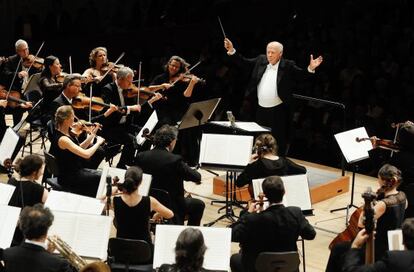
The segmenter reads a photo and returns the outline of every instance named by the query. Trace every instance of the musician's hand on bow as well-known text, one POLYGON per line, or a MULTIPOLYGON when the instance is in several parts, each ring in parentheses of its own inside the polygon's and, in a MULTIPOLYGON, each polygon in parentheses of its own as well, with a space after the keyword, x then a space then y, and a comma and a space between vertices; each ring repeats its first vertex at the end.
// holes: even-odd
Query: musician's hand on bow
POLYGON ((21 108, 25 109, 32 108, 33 104, 32 106, 32 102, 23 102, 25 103, 21 103, 20 106, 21 108))
POLYGON ((18 73, 18 77, 21 78, 23 78, 28 76, 28 72, 26 71, 21 71, 18 73))
POLYGON ((312 54, 311 53, 310 58, 309 69, 313 71, 323 62, 323 58, 324 57, 320 56, 315 59, 314 59, 312 54))
POLYGON ((152 98, 148 100, 148 103, 152 104, 157 101, 163 98, 163 96, 159 93, 157 92, 151 97, 152 98))
POLYGON ((3 99, 1 99, 0 102, 0 107, 6 108, 7 104, 7 100, 3 99))
POLYGON ((105 141, 106 140, 102 137, 100 136, 97 136, 96 140, 97 139, 96 143, 100 145, 102 145, 105 141))
POLYGON ((112 104, 110 104, 110 106, 106 111, 104 115, 107 116, 111 115, 112 113, 118 110, 118 107, 116 105, 112 104))
POLYGON ((168 89, 173 86, 171 85, 173 84, 168 83, 163 83, 162 85, 161 83, 162 89, 168 89))
POLYGON ((163 219, 163 217, 157 212, 155 212, 152 218, 154 221, 158 223, 162 221, 163 219))
POLYGON ((141 106, 139 105, 131 105, 133 106, 128 106, 129 110, 131 111, 135 111, 140 112, 141 110, 141 106))

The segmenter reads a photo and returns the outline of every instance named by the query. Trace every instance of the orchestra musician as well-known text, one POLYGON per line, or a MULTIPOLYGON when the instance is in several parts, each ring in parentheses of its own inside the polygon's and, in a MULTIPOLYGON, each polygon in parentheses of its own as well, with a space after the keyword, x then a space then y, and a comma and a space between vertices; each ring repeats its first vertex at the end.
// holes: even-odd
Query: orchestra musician
POLYGON ((86 69, 82 75, 84 77, 90 82, 87 84, 92 84, 93 92, 93 96, 101 97, 102 93, 102 87, 116 80, 116 74, 115 70, 111 70, 112 66, 108 62, 107 53, 107 49, 104 47, 96 47, 90 52, 89 59, 90 68, 86 69), (104 77, 108 70, 110 70, 105 78, 104 77))
POLYGON ((123 183, 118 183, 118 189, 122 192, 121 196, 114 197, 113 201, 114 215, 114 225, 116 226, 117 232, 116 237, 130 239, 145 240, 151 245, 152 241, 148 226, 152 211, 156 212, 155 213, 152 219, 157 220, 162 218, 169 219, 173 217, 174 213, 159 202, 158 200, 151 196, 143 196, 139 194, 138 189, 142 181, 143 171, 138 167, 132 166, 127 169, 123 183))
POLYGON ((6 131, 7 127, 5 119, 5 109, 7 105, 7 100, 3 99, 0 99, 0 139, 3 139, 3 137, 6 131))
POLYGON ((131 131, 132 127, 132 119, 137 119, 140 115, 144 117, 143 120, 147 116, 149 117, 152 111, 152 104, 161 98, 161 95, 157 93, 142 105, 137 104, 137 99, 124 97, 124 93, 132 84, 134 73, 129 67, 121 67, 117 73, 117 79, 113 82, 105 86, 102 90, 102 97, 105 103, 110 103, 125 108, 125 112, 115 111, 111 112, 104 120, 102 134, 110 143, 123 144, 122 154, 116 168, 121 168, 126 169, 126 165, 131 165, 133 161, 135 151, 134 146, 134 137, 135 131, 131 131))
MULTIPOLYGON (((26 155, 23 159, 19 159, 16 163, 15 168, 19 174, 19 178, 12 177, 8 180, 8 184, 15 186, 15 189, 8 205, 23 208, 26 206, 32 206, 38 203, 45 203, 48 196, 48 191, 41 185, 37 181, 43 176, 44 163, 42 158, 37 155, 26 155)), ((23 240, 23 235, 18 227, 16 230, 12 242, 12 246, 20 244, 23 240)))
POLYGON ((171 201, 172 209, 174 213, 174 223, 183 225, 185 216, 188 215, 188 225, 200 225, 205 206, 204 202, 193 197, 189 198, 184 196, 184 181, 192 181, 197 184, 201 184, 201 176, 199 172, 191 168, 185 163, 180 155, 172 154, 174 148, 177 140, 178 130, 175 126, 164 125, 157 130, 153 138, 154 149, 138 153, 136 160, 136 164, 141 167, 144 172, 152 175, 152 179, 151 188, 166 190, 169 194, 171 201))
POLYGON ((92 197, 95 197, 100 180, 101 172, 93 169, 84 168, 84 160, 91 158, 101 145, 104 143, 105 139, 96 135, 99 127, 95 127, 90 130, 85 140, 81 143, 74 137, 70 133, 71 128, 74 123, 74 112, 71 106, 66 105, 58 108, 55 114, 55 123, 56 125, 50 149, 53 150, 59 170, 59 183, 67 190, 79 194, 92 197), (94 144, 93 142, 96 137, 96 141, 94 144))
MULTIPOLYGON (((6 86, 10 86, 10 89, 21 93, 23 88, 25 87, 28 81, 30 75, 41 71, 41 67, 36 68, 32 63, 34 56, 29 54, 29 48, 27 42, 21 39, 19 39, 15 44, 16 54, 12 56, 8 57, 8 60, 5 64, 3 70, 3 76, 6 78, 4 83, 6 86), (12 82, 14 75, 17 70, 16 78, 13 83, 12 82)), ((24 110, 24 109, 29 107, 21 107, 10 110, 13 116, 13 123, 16 124, 21 120, 24 110)))
POLYGON ((276 252, 297 251, 297 240, 300 235, 302 239, 313 240, 316 235, 314 228, 310 225, 299 207, 285 207, 282 202, 285 191, 282 179, 278 176, 270 176, 265 179, 262 184, 263 193, 269 202, 269 207, 263 211, 258 213, 259 206, 253 202, 250 203, 248 211, 240 214, 240 219, 232 226, 232 242, 240 242, 240 253, 233 254, 230 261, 231 270, 234 272, 253 272, 256 258, 261 252, 276 252))
POLYGON ((37 204, 33 206, 28 206, 23 209, 19 218, 19 227, 23 233, 25 238, 25 241, 19 245, 4 250, 2 258, 5 264, 5 272, 19 272, 23 271, 40 272, 48 271, 53 272, 72 272, 76 271, 69 263, 67 260, 53 254, 53 248, 48 246, 46 242, 48 231, 53 222, 54 218, 52 212, 41 204, 37 204))
POLYGON ((46 57, 44 63, 45 68, 44 68, 39 79, 39 86, 43 96, 42 109, 42 115, 45 117, 44 120, 46 124, 48 120, 47 115, 51 110, 50 107, 53 100, 57 98, 61 92, 63 84, 63 79, 58 80, 57 76, 61 75, 62 71, 60 62, 58 58, 52 55, 46 57))
MULTIPOLYGON (((278 156, 276 139, 270 134, 261 134, 256 138, 254 146, 254 153, 251 158, 251 162, 247 165, 241 174, 236 178, 236 187, 242 187, 248 184, 251 189, 252 180, 259 178, 263 178, 274 175, 283 176, 289 175, 304 174, 306 173, 306 168, 297 164, 285 157, 278 156)), ((252 198, 253 196, 251 190, 250 191, 252 198)))
MULTIPOLYGON (((405 210, 407 206, 407 202, 405 194, 397 189, 401 180, 401 171, 394 166, 386 164, 381 167, 378 173, 378 183, 380 187, 377 191, 377 201, 374 206, 374 219, 376 220, 375 239, 375 260, 381 259, 388 248, 388 243, 387 232, 390 230, 394 230, 400 228, 404 219, 405 210)), ((343 264, 343 258, 345 253, 350 247, 352 241, 345 241, 337 243, 333 246, 327 265, 326 272, 340 271, 343 264)), ((364 212, 361 212, 357 224, 358 228, 364 228, 364 212)))

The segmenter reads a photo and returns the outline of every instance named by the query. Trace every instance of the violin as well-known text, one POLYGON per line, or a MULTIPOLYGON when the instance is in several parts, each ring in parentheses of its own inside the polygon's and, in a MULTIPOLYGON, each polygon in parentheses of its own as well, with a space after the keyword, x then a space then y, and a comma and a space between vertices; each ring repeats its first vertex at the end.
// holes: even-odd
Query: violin
POLYGON ((55 76, 55 78, 56 82, 61 83, 63 83, 66 76, 68 76, 68 74, 63 72, 61 72, 61 73, 55 76))
POLYGON ((139 94, 140 99, 147 100, 151 97, 155 95, 155 92, 153 92, 147 87, 140 87, 138 90, 138 87, 133 84, 129 87, 131 88, 125 89, 123 91, 123 95, 128 98, 133 98, 138 96, 138 92, 139 94))
POLYGON ((29 101, 23 100, 22 101, 21 96, 20 92, 16 91, 13 91, 13 90, 8 93, 5 89, 0 89, 0 99, 6 99, 7 97, 8 104, 7 102, 7 106, 11 108, 15 108, 19 106, 19 105, 23 103, 27 103, 29 101))
POLYGON ((108 71, 117 73, 120 68, 125 66, 121 64, 115 64, 112 62, 108 62, 104 64, 103 64, 100 70, 103 73, 107 73, 108 71))
MULTIPOLYGON (((72 107, 75 109, 84 109, 89 108, 90 104, 92 105, 92 110, 98 112, 102 111, 105 107, 110 107, 110 105, 105 103, 104 102, 102 98, 98 97, 92 97, 92 101, 91 102, 91 98, 87 97, 85 94, 80 92, 79 95, 72 99, 72 107)), ((118 111, 122 112, 125 110, 119 107, 118 106, 118 111)))
POLYGON ((10 179, 11 178, 13 174, 15 169, 15 165, 13 165, 13 163, 12 159, 8 158, 6 158, 3 163, 4 168, 6 169, 7 175, 10 179))
MULTIPOLYGON (((189 83, 194 75, 192 74, 185 73, 181 73, 176 75, 171 78, 170 79, 171 84, 174 85, 179 81, 187 83, 189 83)), ((204 85, 206 84, 206 80, 202 78, 198 78, 198 83, 202 85, 204 85)))
POLYGON ((361 138, 357 137, 355 140, 357 141, 355 142, 360 142, 368 140, 371 141, 371 142, 375 149, 376 147, 389 150, 396 152, 399 152, 400 150, 400 146, 396 143, 395 143, 391 140, 377 138, 376 136, 371 136, 373 137, 365 138, 361 138))
POLYGON ((42 69, 44 66, 44 59, 39 57, 37 57, 33 55, 28 55, 27 57, 23 59, 22 65, 26 68, 33 67, 37 69, 42 69))
POLYGON ((71 135, 72 136, 76 137, 76 138, 84 132, 91 133, 92 130, 96 127, 102 128, 102 125, 98 123, 91 123, 84 120, 78 119, 76 123, 73 124, 70 131, 71 135))

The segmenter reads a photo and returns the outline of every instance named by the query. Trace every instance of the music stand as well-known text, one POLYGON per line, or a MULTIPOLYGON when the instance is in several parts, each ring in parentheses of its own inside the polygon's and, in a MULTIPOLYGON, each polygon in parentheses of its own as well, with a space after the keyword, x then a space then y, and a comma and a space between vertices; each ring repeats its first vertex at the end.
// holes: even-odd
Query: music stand
POLYGON ((182 119, 178 127, 180 130, 197 126, 200 126, 206 123, 211 117, 221 99, 222 98, 213 98, 213 99, 192 103, 187 110, 182 119))
POLYGON ((358 169, 357 163, 370 157, 368 151, 373 148, 371 141, 364 141, 369 138, 366 129, 363 127, 358 128, 336 134, 334 135, 344 157, 349 165, 352 165, 352 174, 351 193, 351 197, 350 202, 347 206, 340 208, 334 209, 330 211, 330 213, 342 210, 346 210, 346 224, 348 224, 349 209, 353 207, 358 208, 357 206, 353 204, 354 195, 355 177, 356 172, 358 169), (362 141, 356 140, 358 139, 365 139, 362 141))

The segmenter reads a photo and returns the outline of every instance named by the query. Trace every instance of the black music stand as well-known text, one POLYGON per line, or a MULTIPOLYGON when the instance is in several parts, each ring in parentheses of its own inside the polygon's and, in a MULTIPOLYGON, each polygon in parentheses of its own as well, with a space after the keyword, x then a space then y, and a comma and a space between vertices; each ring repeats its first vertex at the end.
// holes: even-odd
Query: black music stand
POLYGON ((180 130, 197 126, 200 126, 206 123, 211 117, 221 99, 222 98, 213 98, 213 99, 192 103, 187 110, 182 119, 178 127, 180 130))
POLYGON ((346 210, 346 226, 348 223, 349 211, 351 207, 358 208, 353 202, 354 198, 355 175, 358 168, 358 162, 369 158, 369 154, 368 151, 372 149, 372 145, 370 141, 357 141, 358 138, 363 139, 367 139, 369 138, 365 128, 363 127, 358 128, 347 131, 341 133, 335 134, 335 138, 348 165, 352 165, 352 175, 351 192, 351 196, 350 203, 346 206, 341 208, 333 209, 329 212, 334 212, 344 210, 346 210))

